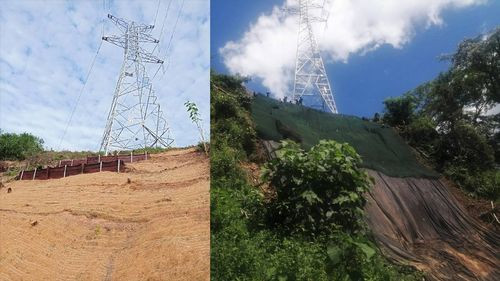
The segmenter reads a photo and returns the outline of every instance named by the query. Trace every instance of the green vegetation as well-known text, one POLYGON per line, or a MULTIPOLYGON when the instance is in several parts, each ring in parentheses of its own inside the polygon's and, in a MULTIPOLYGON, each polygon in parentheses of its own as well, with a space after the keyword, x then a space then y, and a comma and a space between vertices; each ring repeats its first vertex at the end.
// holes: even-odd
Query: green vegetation
MULTIPOLYGON (((75 152, 71 151, 63 151, 43 150, 43 140, 29 133, 18 134, 8 133, 0 133, 0 160, 24 161, 25 162, 10 165, 2 175, 6 177, 11 177, 16 175, 23 169, 28 169, 41 168, 47 166, 56 166, 60 160, 71 159, 81 159, 89 156, 98 155, 98 153, 91 151, 79 151, 75 152)), ((147 148, 133 150, 133 153, 137 154, 141 154, 147 151, 150 154, 160 153, 168 150, 171 148, 161 148, 149 147, 147 148)), ((123 151, 119 154, 129 154, 131 151, 123 151)), ((119 152, 113 152, 111 154, 115 154, 119 152)), ((100 155, 104 155, 101 151, 100 155)))
POLYGON ((332 141, 321 141, 308 152, 303 151, 296 143, 285 141, 277 152, 277 157, 267 163, 264 177, 275 189, 276 195, 268 206, 270 223, 283 227, 284 232, 289 233, 301 232, 313 235, 333 233, 338 230, 350 233, 354 233, 362 228, 363 207, 366 202, 362 194, 369 190, 370 186, 367 174, 359 168, 360 158, 353 148, 346 143, 342 144, 332 141))
POLYGON ((499 168, 500 162, 500 113, 493 114, 487 112, 500 104, 500 61, 498 57, 500 53, 500 28, 488 34, 472 39, 467 39, 460 44, 456 53, 445 58, 451 61, 450 69, 442 73, 435 79, 422 85, 400 97, 390 98, 385 101, 385 111, 382 119, 385 124, 395 127, 404 138, 413 146, 438 170, 453 180, 466 191, 473 195, 496 201, 500 200, 499 168))
POLYGON ((414 153, 402 138, 397 134, 393 128, 372 122, 365 121, 358 117, 342 115, 334 115, 290 103, 284 103, 262 96, 256 96, 251 104, 252 116, 255 121, 257 134, 262 139, 279 141, 287 138, 299 142, 304 149, 309 149, 323 139, 334 140, 341 143, 348 142, 363 159, 362 167, 378 170, 390 176, 401 177, 407 177, 412 176, 416 177, 437 178, 437 174, 423 166, 416 160, 414 153))
POLYGON ((202 119, 200 117, 199 110, 197 106, 194 102, 186 101, 184 104, 186 107, 189 114, 190 118, 192 121, 196 126, 199 132, 200 136, 200 143, 203 147, 204 152, 208 155, 209 150, 208 149, 208 144, 205 140, 204 131, 201 123, 202 119))
MULTIPOLYGON (((149 147, 145 148, 135 149, 134 148, 133 153, 142 154, 146 152, 149 154, 155 154, 165 152, 171 149, 172 148, 154 147, 149 147)), ((128 151, 123 151, 119 153, 122 154, 126 154, 131 152, 128 151)))
POLYGON ((408 124, 414 119, 414 115, 415 105, 411 96, 404 96, 397 98, 390 98, 385 100, 384 103, 386 111, 386 114, 383 115, 383 122, 387 123, 392 125, 390 126, 403 126, 408 124))
POLYGON ((26 133, 19 134, 11 133, 2 133, 0 129, 0 160, 24 160, 37 154, 43 151, 43 140, 30 134, 26 133))
POLYGON ((359 169, 360 159, 350 145, 333 142, 323 142, 308 152, 302 150, 295 144, 287 141, 278 153, 278 158, 267 164, 266 177, 271 183, 276 192, 274 197, 249 184, 248 175, 243 166, 250 161, 261 161, 258 155, 257 134, 250 112, 251 100, 242 85, 244 79, 211 73, 211 128, 212 132, 211 167, 211 280, 403 280, 421 280, 420 276, 408 268, 392 265, 386 261, 371 241, 361 219, 364 200, 358 195, 367 188, 367 176, 359 169), (326 175, 328 168, 337 171, 321 179, 305 174, 326 175), (288 219, 280 215, 283 210, 294 217, 288 219), (289 175, 299 171, 300 179, 289 175), (312 220, 306 215, 311 210, 312 220), (300 169, 308 169, 301 174, 300 169))

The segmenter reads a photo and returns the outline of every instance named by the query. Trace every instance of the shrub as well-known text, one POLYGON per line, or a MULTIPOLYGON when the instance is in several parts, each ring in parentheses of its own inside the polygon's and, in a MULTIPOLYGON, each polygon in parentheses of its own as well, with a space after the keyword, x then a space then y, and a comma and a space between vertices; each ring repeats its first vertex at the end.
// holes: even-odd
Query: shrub
POLYGON ((365 201, 363 195, 369 188, 369 182, 367 174, 360 169, 361 158, 350 145, 338 143, 334 141, 321 141, 308 152, 301 149, 296 143, 284 141, 281 147, 277 152, 277 157, 266 165, 264 176, 276 190, 276 197, 271 203, 269 209, 269 218, 271 223, 281 226, 288 232, 299 232, 315 234, 328 233, 340 229, 345 231, 354 232, 360 229, 362 225, 363 208, 365 201))
POLYGON ((476 195, 495 201, 498 201, 500 198, 500 170, 491 170, 487 171, 481 172, 471 177, 468 177, 465 183, 465 187, 469 190, 473 190, 476 195))
POLYGON ((500 171, 492 169, 490 170, 474 172, 470 172, 467 168, 458 166, 449 166, 445 171, 445 175, 452 179, 462 188, 471 193, 471 195, 481 197, 489 200, 496 201, 500 200, 500 171))
POLYGON ((210 152, 210 143, 208 142, 204 142, 200 141, 196 146, 196 150, 199 152, 203 152, 209 154, 210 152))
POLYGON ((240 84, 245 80, 234 77, 225 75, 220 75, 212 73, 211 78, 211 136, 213 136, 211 142, 215 149, 219 143, 225 143, 236 149, 245 151, 247 155, 252 154, 255 150, 256 135, 249 112, 251 100, 247 94, 245 88, 240 84))
POLYGON ((343 233, 337 233, 331 237, 327 247, 328 261, 327 261, 329 280, 369 280, 376 281, 397 280, 401 281, 410 280, 424 280, 422 276, 412 268, 408 266, 398 266, 392 265, 385 260, 374 244, 370 240, 363 236, 357 235, 347 235, 343 233))
MULTIPOLYGON (((146 152, 149 154, 153 154, 162 153, 167 151, 171 148, 155 147, 148 147, 144 148, 134 149, 133 152, 135 154, 142 154, 146 152)), ((125 154, 126 152, 127 151, 122 151, 121 154, 125 154)))
POLYGON ((2 133, 0 136, 0 160, 24 160, 37 154, 43 151, 43 140, 31 134, 27 133, 18 134, 10 133, 2 133))

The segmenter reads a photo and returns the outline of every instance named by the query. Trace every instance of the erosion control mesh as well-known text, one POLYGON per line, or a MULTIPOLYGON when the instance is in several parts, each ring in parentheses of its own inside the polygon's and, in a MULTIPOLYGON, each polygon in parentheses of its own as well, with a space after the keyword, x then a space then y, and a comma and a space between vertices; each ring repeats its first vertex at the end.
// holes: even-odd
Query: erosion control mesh
POLYGON ((369 225, 377 241, 386 255, 398 263, 410 264, 424 271, 430 280, 500 280, 500 235, 487 228, 470 216, 466 212, 440 180, 409 178, 395 178, 386 176, 379 172, 369 171, 370 175, 375 179, 375 185, 369 193, 365 211, 369 225))
POLYGON ((383 172, 384 174, 396 177, 414 177, 437 178, 438 174, 421 165, 416 159, 411 149, 404 141, 392 128, 384 126, 352 116, 340 115, 335 115, 315 110, 302 106, 288 103, 284 103, 262 96, 257 96, 253 99, 252 108, 252 114, 258 134, 261 139, 278 141, 287 138, 300 142, 305 149, 309 149, 323 139, 331 139, 341 142, 346 142, 353 146, 363 159, 363 167, 383 172))

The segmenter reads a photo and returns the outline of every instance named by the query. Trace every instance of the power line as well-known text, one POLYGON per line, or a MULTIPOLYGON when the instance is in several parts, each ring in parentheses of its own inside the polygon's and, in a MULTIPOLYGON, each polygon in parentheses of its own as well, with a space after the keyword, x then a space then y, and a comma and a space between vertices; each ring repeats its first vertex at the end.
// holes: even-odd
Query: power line
MULTIPOLYGON (((172 40, 175 34, 175 33, 180 16, 182 12, 185 1, 186 0, 183 0, 177 16, 176 21, 174 25, 173 30, 171 34, 167 48, 163 57, 163 60, 166 61, 169 55, 171 47, 172 40)), ((161 67, 163 67, 163 65, 161 66, 159 67, 156 72, 152 79, 154 79, 156 76, 160 68, 161 67)), ((167 62, 167 70, 170 63, 169 59, 167 62)), ((164 71, 163 76, 165 73, 164 71)))
MULTIPOLYGON (((185 0, 183 0, 177 16, 176 21, 174 25, 173 30, 171 34, 167 48, 163 57, 163 60, 166 61, 166 59, 169 53, 171 47, 171 43, 176 30, 179 19, 182 12, 185 0)), ((152 80, 155 79, 155 78, 158 73, 160 69, 164 67, 163 63, 162 65, 159 66, 152 78, 152 80)), ((169 60, 167 63, 167 69, 169 65, 169 60)), ((164 74, 163 75, 165 74, 165 70, 163 70, 164 74)))
POLYGON ((100 40, 100 44, 99 45, 96 53, 91 63, 90 68, 87 73, 84 83, 79 93, 76 103, 71 112, 70 117, 67 123, 62 137, 61 138, 58 148, 59 151, 61 148, 62 143, 66 135, 69 126, 71 122, 82 95, 83 92, 87 83, 88 79, 90 75, 99 52, 102 45, 102 40, 100 40))
MULTIPOLYGON (((103 35, 104 37, 104 33, 105 21, 104 16, 101 21, 102 22, 102 26, 101 39, 103 35)), ((103 15, 107 14, 106 13, 106 4, 105 0, 103 0, 103 15)))
POLYGON ((169 52, 171 45, 172 40, 175 33, 176 29, 180 16, 181 13, 185 2, 185 0, 183 0, 177 16, 177 18, 172 32, 171 35, 164 58, 166 58, 169 52))
MULTIPOLYGON (((165 14, 164 18, 160 32, 159 41, 162 42, 163 32, 166 20, 167 20, 170 8, 172 1, 169 1, 169 3, 166 10, 166 14, 165 14)), ((157 43, 151 53, 154 53, 158 45, 157 43)))
MULTIPOLYGON (((96 53, 92 61, 88 72, 83 85, 80 91, 78 96, 77 101, 70 115, 70 117, 66 125, 63 135, 60 140, 60 142, 58 146, 58 150, 62 149, 61 148, 62 143, 67 133, 67 131, 71 122, 82 95, 89 77, 93 68, 95 61, 102 45, 102 40, 99 40, 99 45, 96 53)), ((101 37, 104 35, 105 23, 104 17, 103 19, 102 17, 101 24, 101 37)), ((102 5, 103 10, 103 14, 106 14, 106 0, 103 0, 103 7, 102 5)))
POLYGON ((158 0, 158 3, 156 12, 154 22, 153 24, 155 27, 156 23, 157 18, 160 5, 160 0, 158 0))

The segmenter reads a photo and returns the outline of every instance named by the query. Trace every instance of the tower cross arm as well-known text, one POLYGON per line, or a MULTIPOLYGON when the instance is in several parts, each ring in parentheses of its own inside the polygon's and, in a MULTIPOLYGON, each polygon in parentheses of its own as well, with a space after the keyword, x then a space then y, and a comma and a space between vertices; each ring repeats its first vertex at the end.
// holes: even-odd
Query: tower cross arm
POLYGON ((150 63, 158 63, 163 64, 164 62, 165 61, 161 60, 155 56, 152 55, 148 53, 141 53, 141 58, 143 62, 150 63))
POLYGON ((306 16, 309 22, 326 22, 328 19, 328 15, 324 7, 324 3, 320 5, 317 1, 311 0, 299 0, 297 5, 292 6, 288 6, 282 9, 283 12, 292 15, 306 16), (310 13, 312 11, 319 11, 320 15, 314 15, 310 13))
POLYGON ((116 25, 124 30, 126 30, 128 27, 128 22, 122 19, 117 17, 110 14, 108 14, 108 18, 116 25))
POLYGON ((125 48, 126 42, 126 38, 125 40, 124 36, 103 36, 102 39, 103 40, 111 43, 120 47, 125 48))
POLYGON ((139 25, 138 27, 140 31, 145 32, 149 32, 156 26, 152 25, 147 25, 141 24, 143 25, 139 25))
POLYGON ((139 33, 139 42, 144 43, 159 43, 159 40, 153 37, 149 34, 145 33, 139 33))

